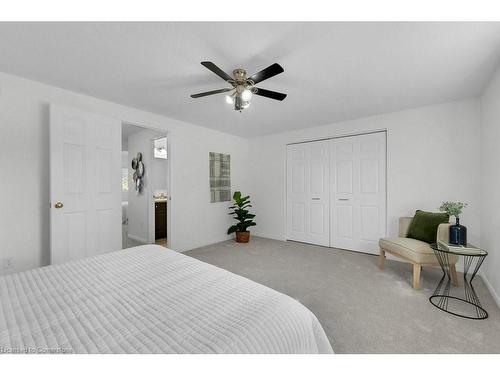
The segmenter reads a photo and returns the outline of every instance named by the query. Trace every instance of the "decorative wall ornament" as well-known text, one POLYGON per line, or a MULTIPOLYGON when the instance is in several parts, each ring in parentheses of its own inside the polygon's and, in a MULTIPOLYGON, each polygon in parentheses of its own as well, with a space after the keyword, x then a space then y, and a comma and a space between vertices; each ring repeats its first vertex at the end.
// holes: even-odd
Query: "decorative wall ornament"
POLYGON ((131 166, 134 171, 133 176, 134 187, 138 195, 141 193, 144 185, 144 173, 145 169, 144 165, 142 161, 142 155, 139 151, 134 159, 132 159, 131 166))
POLYGON ((226 154, 210 152, 209 155, 210 183, 210 201, 211 203, 227 201, 231 201, 231 189, 230 166, 230 155, 226 154))

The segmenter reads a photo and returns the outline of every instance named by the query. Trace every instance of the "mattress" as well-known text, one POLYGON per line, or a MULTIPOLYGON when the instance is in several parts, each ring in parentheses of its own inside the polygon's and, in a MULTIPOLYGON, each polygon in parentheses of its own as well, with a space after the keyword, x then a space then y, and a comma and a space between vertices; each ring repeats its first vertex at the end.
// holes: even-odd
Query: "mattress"
POLYGON ((0 277, 0 353, 333 353, 332 348, 317 318, 299 302, 281 293, 224 270, 160 246, 147 245, 0 277))

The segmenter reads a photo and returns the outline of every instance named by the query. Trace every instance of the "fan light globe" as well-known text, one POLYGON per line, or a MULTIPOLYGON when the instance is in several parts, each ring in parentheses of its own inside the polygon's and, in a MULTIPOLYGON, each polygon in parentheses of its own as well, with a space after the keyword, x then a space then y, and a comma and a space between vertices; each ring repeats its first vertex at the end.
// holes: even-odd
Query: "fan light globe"
POLYGON ((227 94, 225 98, 226 102, 226 103, 230 104, 234 104, 234 100, 232 96, 228 95, 227 94))
POLYGON ((245 89, 242 93, 241 96, 243 101, 250 101, 252 97, 252 93, 249 89, 245 89))

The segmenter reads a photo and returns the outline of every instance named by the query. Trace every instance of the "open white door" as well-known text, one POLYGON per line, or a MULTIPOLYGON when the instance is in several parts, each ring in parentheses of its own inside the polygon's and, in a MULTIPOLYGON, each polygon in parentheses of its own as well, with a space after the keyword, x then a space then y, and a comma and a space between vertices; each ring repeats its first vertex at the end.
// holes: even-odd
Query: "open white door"
POLYGON ((378 239, 386 236, 386 136, 385 132, 332 139, 331 144, 331 214, 330 220, 331 226, 331 247, 363 252, 378 254, 378 239))
POLYGON ((325 246, 329 246, 329 141, 319 141, 287 146, 287 239, 325 246))
POLYGON ((121 249, 121 121, 63 106, 51 105, 50 114, 50 177, 51 223, 51 263, 56 264, 71 260, 100 254, 121 249))

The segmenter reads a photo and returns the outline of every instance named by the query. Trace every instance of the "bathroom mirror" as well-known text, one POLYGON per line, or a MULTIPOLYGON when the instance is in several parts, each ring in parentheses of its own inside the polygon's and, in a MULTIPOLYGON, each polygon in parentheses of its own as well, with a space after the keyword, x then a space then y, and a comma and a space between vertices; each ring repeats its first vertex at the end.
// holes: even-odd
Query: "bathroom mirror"
POLYGON ((161 138, 155 139, 153 140, 154 154, 154 158, 165 159, 167 159, 167 140, 166 136, 161 138))

